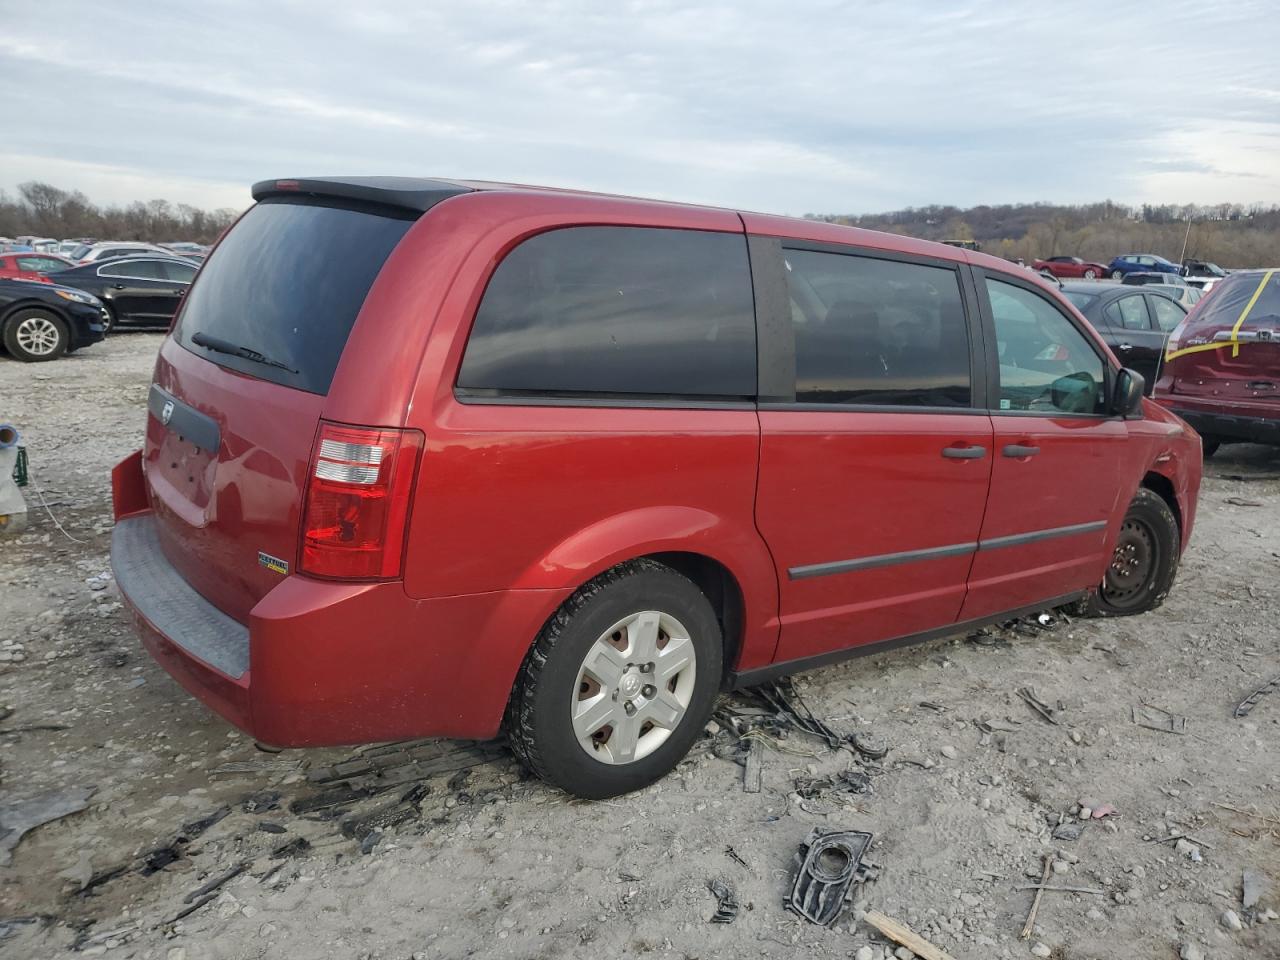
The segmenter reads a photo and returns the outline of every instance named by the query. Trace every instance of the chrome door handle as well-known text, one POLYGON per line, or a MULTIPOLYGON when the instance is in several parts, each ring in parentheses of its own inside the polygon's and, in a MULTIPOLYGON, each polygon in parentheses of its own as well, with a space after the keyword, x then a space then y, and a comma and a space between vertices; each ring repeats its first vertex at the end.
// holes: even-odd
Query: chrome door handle
POLYGON ((967 446, 965 447, 947 447, 942 450, 942 455, 944 458, 965 460, 972 459, 978 459, 984 457, 987 450, 982 446, 967 446))
POLYGON ((1120 343, 1117 348, 1122 351, 1127 351, 1132 349, 1132 345, 1128 343, 1120 343))
POLYGON ((1014 444, 1008 444, 1002 449, 1003 456, 1013 458, 1029 457, 1038 454, 1041 449, 1037 446, 1014 444))

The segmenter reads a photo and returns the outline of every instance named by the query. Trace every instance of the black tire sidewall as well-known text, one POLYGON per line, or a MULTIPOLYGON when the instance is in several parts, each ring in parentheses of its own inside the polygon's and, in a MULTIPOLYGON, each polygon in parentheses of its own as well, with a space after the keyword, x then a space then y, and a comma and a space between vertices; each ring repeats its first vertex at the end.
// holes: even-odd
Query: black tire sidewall
POLYGON ((546 778, 572 794, 590 799, 601 799, 636 790, 666 775, 686 754, 704 728, 718 694, 722 678, 723 647, 720 628, 710 602, 692 582, 672 571, 643 570, 613 583, 585 601, 559 633, 534 689, 528 692, 533 702, 533 731, 546 778), (664 743, 650 755, 628 764, 612 765, 595 760, 585 752, 574 733, 569 708, 579 669, 591 646, 611 625, 641 610, 657 610, 675 616, 689 631, 697 659, 694 691, 682 722, 664 743))
POLYGON ((104 337, 112 333, 117 329, 118 323, 117 315, 114 306, 109 303, 104 303, 104 307, 106 312, 105 327, 103 333, 104 337))
POLYGON ((1100 586, 1091 597, 1091 612, 1104 616, 1124 616, 1145 613, 1159 606, 1167 596, 1176 576, 1180 549, 1180 534, 1175 516, 1169 506, 1158 494, 1144 488, 1140 489, 1125 514, 1125 520, 1138 519, 1146 525, 1156 540, 1159 552, 1156 565, 1145 591, 1146 595, 1142 603, 1131 607, 1117 608, 1108 603, 1100 586))
POLYGON ((69 329, 67 323, 60 317, 51 311, 38 308, 25 308, 17 311, 5 320, 3 330, 3 339, 5 347, 13 358, 22 362, 45 362, 57 359, 68 352, 70 343, 69 329), (59 331, 60 339, 59 345, 52 353, 45 355, 32 355, 21 347, 17 340, 17 328, 20 323, 32 316, 38 316, 51 320, 59 331))

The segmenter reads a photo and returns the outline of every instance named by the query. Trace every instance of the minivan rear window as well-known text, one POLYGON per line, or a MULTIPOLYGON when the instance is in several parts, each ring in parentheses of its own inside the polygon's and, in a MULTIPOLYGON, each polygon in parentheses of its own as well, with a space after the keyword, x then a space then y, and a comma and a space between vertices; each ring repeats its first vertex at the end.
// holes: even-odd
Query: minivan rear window
POLYGON ((249 375, 316 394, 327 394, 354 321, 379 271, 417 216, 329 205, 301 198, 287 202, 267 200, 250 209, 214 249, 188 294, 178 320, 176 339, 187 349, 215 363, 249 375), (215 351, 192 340, 196 333, 261 354, 269 363, 215 351))
POLYGON ((679 229, 593 226, 564 228, 536 235, 516 247, 497 268, 478 310, 457 381, 461 395, 641 397, 742 399, 754 395, 756 387, 754 303, 744 235, 679 229))

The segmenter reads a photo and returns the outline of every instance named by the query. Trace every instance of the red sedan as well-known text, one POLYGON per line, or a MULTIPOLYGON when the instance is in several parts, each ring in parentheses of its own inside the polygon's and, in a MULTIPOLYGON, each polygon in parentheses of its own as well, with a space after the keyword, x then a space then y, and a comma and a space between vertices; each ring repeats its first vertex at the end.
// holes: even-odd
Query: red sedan
POLYGON ((76 265, 74 261, 58 255, 32 252, 33 253, 11 253, 0 255, 0 278, 33 280, 43 282, 51 282, 46 275, 52 272, 63 270, 76 265))
POLYGON ((1106 266, 1097 263, 1084 261, 1078 257, 1064 256, 1056 256, 1041 260, 1033 261, 1033 269, 1037 271, 1046 271, 1057 277, 1067 279, 1079 278, 1088 279, 1097 279, 1106 276, 1106 266))

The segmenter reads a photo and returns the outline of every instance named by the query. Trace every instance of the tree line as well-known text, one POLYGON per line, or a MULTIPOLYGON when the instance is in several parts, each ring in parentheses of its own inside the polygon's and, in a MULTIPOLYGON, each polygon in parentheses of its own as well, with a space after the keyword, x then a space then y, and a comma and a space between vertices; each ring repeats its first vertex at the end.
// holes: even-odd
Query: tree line
POLYGON ((1035 260, 1059 254, 1105 263, 1117 255, 1128 253, 1155 253, 1177 262, 1180 256, 1209 260, 1229 269, 1280 265, 1280 206, 1260 204, 1180 205, 1124 205, 1109 201, 1082 205, 1018 204, 971 207, 929 206, 871 215, 808 215, 812 218, 932 240, 977 240, 984 251, 1009 259, 1035 260))
POLYGON ((81 192, 64 190, 44 182, 32 181, 19 185, 16 198, 0 189, 0 235, 11 238, 26 235, 59 239, 79 238, 160 242, 185 241, 211 244, 240 212, 225 208, 211 211, 165 200, 136 201, 126 205, 101 207, 93 203, 81 192))

